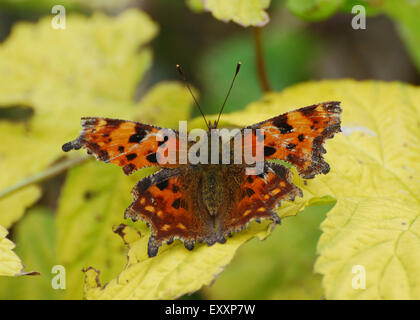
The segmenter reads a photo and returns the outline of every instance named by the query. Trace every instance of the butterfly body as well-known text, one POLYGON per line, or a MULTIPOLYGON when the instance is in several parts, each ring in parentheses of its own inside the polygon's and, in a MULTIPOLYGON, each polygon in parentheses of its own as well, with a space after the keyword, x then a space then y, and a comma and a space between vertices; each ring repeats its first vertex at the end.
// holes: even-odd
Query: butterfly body
POLYGON ((250 129, 253 136, 250 140, 242 139, 241 145, 244 151, 255 150, 256 141, 263 143, 263 159, 260 163, 262 171, 256 171, 256 164, 238 163, 234 162, 234 139, 228 140, 229 163, 222 162, 223 144, 215 144, 219 139, 217 130, 215 140, 211 140, 211 125, 207 134, 208 148, 201 149, 198 155, 203 157, 201 162, 191 161, 172 163, 160 163, 165 152, 160 147, 171 146, 176 148, 177 160, 179 155, 191 151, 192 146, 191 142, 182 141, 181 134, 173 130, 160 128, 136 122, 103 118, 82 118, 83 131, 77 139, 63 145, 63 151, 84 147, 100 160, 113 163, 122 167, 125 174, 129 174, 140 168, 148 166, 161 166, 160 171, 139 181, 133 190, 133 201, 125 213, 125 217, 134 220, 144 220, 151 226, 151 236, 149 240, 148 253, 150 257, 155 256, 163 242, 171 243, 175 239, 180 239, 188 250, 193 250, 195 242, 203 242, 212 245, 217 242, 224 243, 227 237, 245 228, 251 221, 269 219, 276 223, 281 222, 275 211, 282 202, 302 195, 302 191, 293 184, 291 171, 285 166, 268 161, 272 159, 283 160, 295 166, 302 177, 309 179, 320 173, 326 174, 329 170, 329 166, 321 156, 326 152, 322 144, 340 130, 340 117, 341 109, 338 102, 325 102, 289 112, 243 129, 238 134, 244 137, 244 129, 250 129), (264 130, 264 136, 256 136, 256 129, 264 130), (174 134, 168 138, 163 138, 163 134, 170 131, 174 134), (216 157, 211 157, 214 150, 218 151, 216 157), (200 154, 202 149, 208 151, 206 155, 200 154))
POLYGON ((199 198, 202 204, 202 206, 207 212, 211 216, 217 216, 220 210, 226 207, 226 203, 229 199, 230 194, 229 189, 230 184, 223 184, 226 180, 226 175, 228 175, 229 171, 226 166, 212 165, 205 164, 200 166, 195 170, 199 171, 198 175, 199 183, 199 198))

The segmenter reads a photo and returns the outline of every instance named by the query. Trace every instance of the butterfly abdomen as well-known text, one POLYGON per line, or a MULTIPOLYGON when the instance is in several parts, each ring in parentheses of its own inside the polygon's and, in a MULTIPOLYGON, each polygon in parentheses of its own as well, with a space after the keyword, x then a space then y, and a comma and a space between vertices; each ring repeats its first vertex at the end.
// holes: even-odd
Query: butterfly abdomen
POLYGON ((215 216, 224 202, 225 194, 224 190, 220 188, 224 186, 223 181, 224 181, 221 169, 218 170, 211 165, 202 165, 202 175, 200 183, 200 191, 201 197, 203 204, 211 216, 215 216))

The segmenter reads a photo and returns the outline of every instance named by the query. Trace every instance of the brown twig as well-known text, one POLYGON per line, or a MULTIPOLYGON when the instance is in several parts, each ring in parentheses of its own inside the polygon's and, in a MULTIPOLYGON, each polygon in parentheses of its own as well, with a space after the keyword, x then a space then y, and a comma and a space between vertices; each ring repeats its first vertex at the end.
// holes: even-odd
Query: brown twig
POLYGON ((254 40, 255 54, 258 76, 261 88, 264 93, 267 92, 271 91, 271 89, 266 72, 264 56, 262 45, 262 28, 260 27, 255 27, 253 28, 254 34, 254 40))

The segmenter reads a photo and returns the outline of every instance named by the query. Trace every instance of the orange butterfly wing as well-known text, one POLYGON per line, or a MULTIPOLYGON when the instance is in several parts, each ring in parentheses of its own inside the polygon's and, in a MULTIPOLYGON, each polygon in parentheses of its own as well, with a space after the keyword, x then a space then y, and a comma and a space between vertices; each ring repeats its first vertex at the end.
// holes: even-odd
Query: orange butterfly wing
POLYGON ((63 145, 62 148, 65 152, 75 149, 85 148, 90 153, 95 155, 99 160, 122 166, 124 173, 128 175, 141 168, 150 166, 171 167, 177 166, 172 164, 161 164, 159 158, 162 154, 164 148, 158 148, 164 144, 167 146, 171 144, 177 151, 179 147, 178 133, 170 129, 164 129, 157 127, 136 122, 105 118, 93 117, 84 117, 81 122, 83 129, 78 138, 63 145))
POLYGON ((149 240, 148 249, 149 256, 152 257, 156 255, 160 246, 164 242, 170 243, 175 239, 179 239, 183 241, 186 248, 190 250, 194 249, 194 243, 198 241, 205 241, 210 244, 216 242, 210 215, 205 212, 200 211, 197 207, 198 191, 199 189, 198 182, 186 166, 173 169, 163 169, 154 174, 139 181, 132 191, 133 195, 133 203, 126 209, 125 218, 135 220, 143 220, 148 222, 151 227, 152 234, 149 240))
MULTIPOLYGON (((325 174, 329 172, 329 165, 323 159, 322 154, 326 152, 323 146, 325 140, 333 137, 335 133, 340 132, 340 118, 341 110, 339 102, 325 102, 295 110, 253 125, 244 129, 264 129, 264 160, 275 159, 286 161, 297 167, 299 173, 305 178, 312 178, 317 174, 321 173, 325 174)), ((251 146, 244 145, 245 150, 251 146)), ((257 137, 253 137, 254 141, 257 137)))
POLYGON ((270 219, 279 224, 280 220, 276 212, 276 208, 280 205, 281 201, 289 200, 293 201, 296 196, 302 196, 302 192, 298 187, 293 184, 291 171, 282 165, 268 162, 264 164, 264 173, 256 175, 246 175, 244 170, 238 176, 234 178, 237 182, 236 194, 230 212, 218 218, 218 225, 217 229, 229 234, 244 229, 247 224, 253 220, 270 219))

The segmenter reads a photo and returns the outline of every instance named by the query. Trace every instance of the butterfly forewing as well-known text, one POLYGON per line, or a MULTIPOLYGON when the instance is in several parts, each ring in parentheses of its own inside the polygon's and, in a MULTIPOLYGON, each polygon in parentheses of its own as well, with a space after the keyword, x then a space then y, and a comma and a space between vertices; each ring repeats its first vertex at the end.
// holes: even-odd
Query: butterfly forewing
POLYGON ((63 145, 63 151, 84 148, 90 153, 94 154, 99 160, 112 163, 121 166, 125 174, 130 174, 141 168, 150 166, 171 167, 176 166, 176 163, 170 163, 164 164, 159 161, 159 157, 162 156, 163 148, 158 148, 164 144, 171 144, 178 151, 179 147, 178 133, 174 130, 161 128, 136 122, 105 118, 92 117, 82 118, 82 131, 77 139, 63 145))
MULTIPOLYGON (((326 174, 329 170, 329 165, 323 160, 322 154, 326 152, 322 145, 326 139, 332 138, 334 134, 340 131, 340 118, 341 110, 339 102, 326 102, 295 110, 253 125, 247 129, 264 129, 264 160, 275 159, 283 160, 295 165, 300 174, 305 178, 312 178, 317 174, 322 173, 326 174)), ((246 144, 243 149, 250 148, 246 144)))

